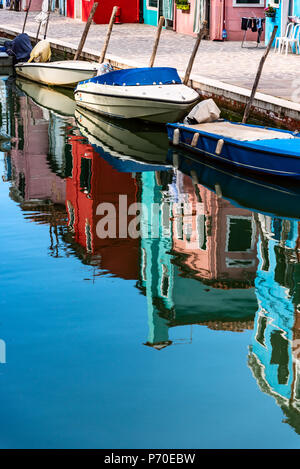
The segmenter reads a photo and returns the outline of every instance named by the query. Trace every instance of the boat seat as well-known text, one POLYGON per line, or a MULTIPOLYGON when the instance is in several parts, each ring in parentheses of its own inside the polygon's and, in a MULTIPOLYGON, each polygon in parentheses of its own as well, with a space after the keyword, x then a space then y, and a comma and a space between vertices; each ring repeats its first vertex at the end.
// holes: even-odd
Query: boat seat
POLYGON ((221 138, 229 138, 241 141, 256 141, 260 140, 287 139, 292 139, 299 138, 292 134, 287 132, 282 132, 270 129, 252 126, 248 126, 243 124, 236 123, 232 123, 227 121, 218 121, 214 122, 191 125, 186 126, 191 129, 197 130, 211 134, 215 134, 221 138))

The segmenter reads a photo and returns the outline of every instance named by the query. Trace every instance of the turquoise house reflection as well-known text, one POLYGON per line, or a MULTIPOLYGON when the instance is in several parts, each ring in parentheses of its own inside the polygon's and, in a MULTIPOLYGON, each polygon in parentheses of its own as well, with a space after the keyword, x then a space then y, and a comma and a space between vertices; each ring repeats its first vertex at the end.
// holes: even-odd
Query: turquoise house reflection
POLYGON ((261 227, 261 236, 258 246, 259 265, 255 285, 259 308, 255 318, 255 323, 253 340, 249 357, 249 364, 260 387, 263 391, 274 396, 279 404, 287 414, 296 413, 300 431, 299 410, 300 400, 299 366, 298 361, 300 357, 298 344, 300 336, 299 329, 300 324, 298 319, 300 302, 299 293, 300 269, 298 248, 299 246, 298 221, 284 220, 260 215, 257 221, 261 227))
POLYGON ((171 258, 170 254, 172 247, 172 243, 170 213, 171 206, 168 199, 168 184, 172 179, 172 172, 166 172, 162 173, 154 172, 145 172, 141 174, 141 201, 144 205, 142 214, 143 234, 141 241, 140 281, 139 286, 147 297, 148 313, 148 326, 149 330, 148 339, 146 345, 151 346, 159 350, 173 343, 169 339, 169 328, 167 319, 160 316, 160 311, 164 311, 167 317, 171 315, 174 307, 172 296, 173 289, 174 267, 171 262, 171 258), (155 207, 154 203, 158 207, 163 208, 163 215, 158 217, 159 223, 157 227, 157 232, 153 234, 153 228, 154 224, 151 219, 155 214, 151 207, 155 207))

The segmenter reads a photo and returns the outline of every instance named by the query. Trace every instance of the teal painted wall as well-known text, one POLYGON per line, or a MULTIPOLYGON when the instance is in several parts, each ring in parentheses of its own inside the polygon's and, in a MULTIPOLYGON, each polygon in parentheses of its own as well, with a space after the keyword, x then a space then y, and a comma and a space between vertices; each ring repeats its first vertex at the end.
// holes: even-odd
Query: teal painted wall
POLYGON ((148 9, 147 6, 147 0, 143 0, 143 13, 144 23, 150 25, 156 26, 158 23, 157 19, 158 17, 158 13, 157 9, 153 10, 154 9, 148 9))
POLYGON ((300 3, 298 0, 294 2, 294 14, 295 16, 299 16, 300 18, 300 3))
MULTIPOLYGON (((282 0, 280 4, 280 5, 276 12, 276 15, 275 20, 271 18, 266 17, 266 29, 265 40, 267 44, 271 36, 274 26, 274 25, 278 25, 278 30, 276 36, 276 37, 281 36, 285 34, 285 29, 283 32, 281 29, 282 4, 282 0)), ((294 2, 293 16, 299 16, 300 18, 300 1, 298 0, 294 2)))
MULTIPOLYGON (((266 17, 266 21, 265 25, 266 29, 265 36, 265 41, 267 45, 271 37, 274 26, 276 25, 278 26, 278 30, 276 36, 277 37, 281 36, 282 35, 281 28, 281 6, 277 9, 275 18, 272 18, 266 17)), ((274 40, 273 46, 275 45, 275 41, 274 40)))

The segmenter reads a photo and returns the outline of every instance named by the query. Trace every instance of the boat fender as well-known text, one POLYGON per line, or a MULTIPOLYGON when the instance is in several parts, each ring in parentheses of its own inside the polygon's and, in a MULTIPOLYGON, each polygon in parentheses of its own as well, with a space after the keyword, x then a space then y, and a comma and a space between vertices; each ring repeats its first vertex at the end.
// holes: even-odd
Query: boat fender
POLYGON ((180 139, 180 131, 177 127, 174 131, 173 136, 173 145, 179 145, 180 139))
POLYGON ((224 140, 223 139, 219 139, 216 146, 215 153, 218 155, 220 155, 221 152, 224 144, 224 140))
POLYGON ((200 134, 196 132, 195 132, 192 139, 191 144, 191 146, 196 147, 198 143, 199 136, 200 134))
POLYGON ((197 123, 201 123, 214 122, 220 118, 221 111, 212 99, 206 99, 197 104, 190 112, 186 117, 187 121, 185 119, 183 123, 188 123, 188 119, 196 120, 197 123))

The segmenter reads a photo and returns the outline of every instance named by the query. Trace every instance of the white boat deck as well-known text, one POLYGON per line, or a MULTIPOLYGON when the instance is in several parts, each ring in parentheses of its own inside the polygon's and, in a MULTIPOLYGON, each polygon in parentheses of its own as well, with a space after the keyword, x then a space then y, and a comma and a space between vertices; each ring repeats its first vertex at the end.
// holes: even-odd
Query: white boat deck
POLYGON ((255 127, 247 126, 243 124, 233 123, 225 121, 218 121, 210 123, 205 123, 193 125, 188 125, 185 127, 203 132, 217 135, 221 137, 229 138, 241 141, 260 141, 258 140, 289 139, 287 140, 298 138, 292 134, 264 128, 255 127))

